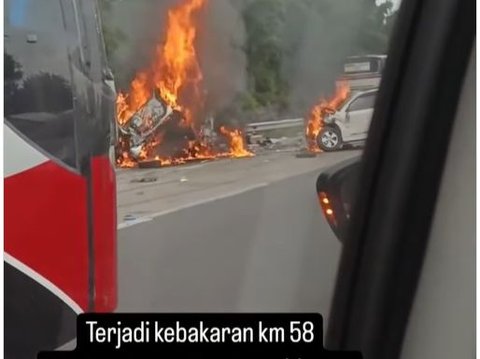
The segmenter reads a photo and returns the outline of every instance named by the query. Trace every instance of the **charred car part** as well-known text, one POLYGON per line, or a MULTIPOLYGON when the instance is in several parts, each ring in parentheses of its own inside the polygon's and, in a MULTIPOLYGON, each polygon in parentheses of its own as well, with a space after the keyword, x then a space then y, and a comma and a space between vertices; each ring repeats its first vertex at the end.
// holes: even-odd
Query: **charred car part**
POLYGON ((178 116, 182 116, 178 112, 172 109, 159 95, 158 91, 154 91, 151 98, 124 124, 119 127, 120 131, 123 136, 128 138, 129 150, 130 154, 135 158, 139 157, 144 145, 153 138, 161 126, 178 116))

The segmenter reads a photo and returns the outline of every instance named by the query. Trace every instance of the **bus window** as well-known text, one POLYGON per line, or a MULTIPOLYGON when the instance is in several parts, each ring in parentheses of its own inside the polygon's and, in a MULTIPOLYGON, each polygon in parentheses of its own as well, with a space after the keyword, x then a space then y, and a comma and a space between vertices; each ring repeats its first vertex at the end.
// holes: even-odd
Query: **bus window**
POLYGON ((58 0, 37 1, 33 0, 16 1, 6 0, 6 20, 5 29, 6 35, 4 60, 5 64, 5 113, 7 122, 16 131, 27 138, 32 144, 69 167, 76 167, 76 159, 74 141, 74 123, 72 90, 67 43, 61 5, 58 0))

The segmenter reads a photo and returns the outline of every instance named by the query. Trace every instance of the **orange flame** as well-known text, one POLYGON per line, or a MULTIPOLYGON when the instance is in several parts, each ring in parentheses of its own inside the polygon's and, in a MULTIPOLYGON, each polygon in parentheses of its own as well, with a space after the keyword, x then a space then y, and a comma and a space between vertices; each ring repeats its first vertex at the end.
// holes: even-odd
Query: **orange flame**
POLYGON ((130 157, 127 151, 123 152, 119 158, 117 158, 116 162, 119 167, 129 168, 133 168, 136 167, 136 162, 130 158, 130 157))
POLYGON ((193 113, 195 110, 191 104, 195 104, 197 110, 203 102, 200 89, 200 85, 203 78, 200 68, 195 47, 195 42, 197 34, 197 30, 194 21, 194 14, 205 5, 206 0, 189 0, 182 5, 173 9, 168 12, 168 21, 165 45, 157 47, 157 57, 154 67, 154 78, 155 84, 160 91, 161 97, 173 108, 182 111, 186 119, 188 125, 193 125, 193 113), (189 104, 182 102, 181 94, 189 96, 189 104), (190 93, 185 94, 186 90, 190 93))
POLYGON ((343 104, 350 94, 350 88, 347 82, 340 82, 337 86, 334 96, 328 100, 322 98, 317 105, 314 106, 310 112, 305 130, 308 150, 312 152, 320 152, 316 139, 322 128, 325 115, 333 113, 343 104))
POLYGON ((245 144, 243 135, 241 131, 237 129, 230 130, 223 126, 220 129, 220 133, 226 137, 229 142, 229 146, 230 150, 229 154, 233 157, 249 157, 253 156, 253 153, 247 150, 245 144))
MULTIPOLYGON (((195 46, 197 35, 196 15, 205 5, 208 0, 185 0, 168 11, 166 34, 164 42, 156 47, 155 58, 151 67, 144 71, 140 71, 132 82, 128 94, 120 93, 117 98, 117 115, 119 124, 123 125, 151 99, 153 93, 157 92, 164 101, 173 109, 179 111, 182 115, 180 126, 194 129, 194 133, 198 134, 199 116, 203 113, 205 100, 202 84, 203 78, 195 46)), ((199 139, 186 143, 184 150, 178 158, 166 157, 156 154, 155 149, 162 141, 161 135, 142 147, 139 160, 153 159, 159 161, 162 166, 179 164, 196 159, 212 159, 218 157, 244 157, 254 155, 247 150, 240 131, 222 128, 221 133, 227 138, 230 148, 228 153, 218 153, 208 144, 199 139)), ((119 166, 131 166, 132 159, 124 156, 127 152, 119 158, 119 166)), ((143 118, 146 127, 151 126, 149 118, 143 118)))
POLYGON ((120 138, 118 145, 118 149, 120 153, 120 154, 116 160, 117 165, 121 167, 130 168, 136 167, 136 163, 130 158, 128 150, 128 145, 124 139, 120 138))
POLYGON ((156 57, 150 70, 138 72, 133 81, 128 95, 120 93, 117 99, 117 114, 120 124, 124 123, 149 100, 155 88, 159 90, 160 95, 165 102, 174 109, 182 111, 189 125, 193 125, 193 113, 203 102, 200 89, 201 82, 203 77, 200 68, 195 47, 195 43, 197 32, 194 16, 205 4, 207 0, 188 0, 168 12, 167 30, 164 45, 157 45, 156 57), (188 98, 188 102, 182 98, 182 95, 188 98))

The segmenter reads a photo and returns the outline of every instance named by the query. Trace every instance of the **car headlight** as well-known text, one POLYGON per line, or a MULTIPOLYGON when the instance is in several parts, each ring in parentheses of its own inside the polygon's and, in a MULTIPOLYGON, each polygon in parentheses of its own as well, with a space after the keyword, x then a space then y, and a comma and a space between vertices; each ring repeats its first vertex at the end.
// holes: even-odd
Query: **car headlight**
POLYGON ((326 116, 323 121, 324 123, 329 124, 333 123, 334 121, 334 117, 332 116, 326 116))

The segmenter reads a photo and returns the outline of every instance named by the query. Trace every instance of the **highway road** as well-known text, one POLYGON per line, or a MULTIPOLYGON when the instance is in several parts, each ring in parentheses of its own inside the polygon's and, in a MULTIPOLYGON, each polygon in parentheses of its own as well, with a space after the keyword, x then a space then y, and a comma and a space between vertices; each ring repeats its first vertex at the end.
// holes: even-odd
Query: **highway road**
POLYGON ((321 214, 315 192, 315 181, 322 168, 359 154, 358 150, 321 154, 313 158, 296 158, 293 152, 270 153, 248 159, 231 159, 160 169, 119 170, 117 176, 119 231, 118 245, 119 257, 119 311, 311 311, 327 313, 333 287, 340 246, 321 214))

